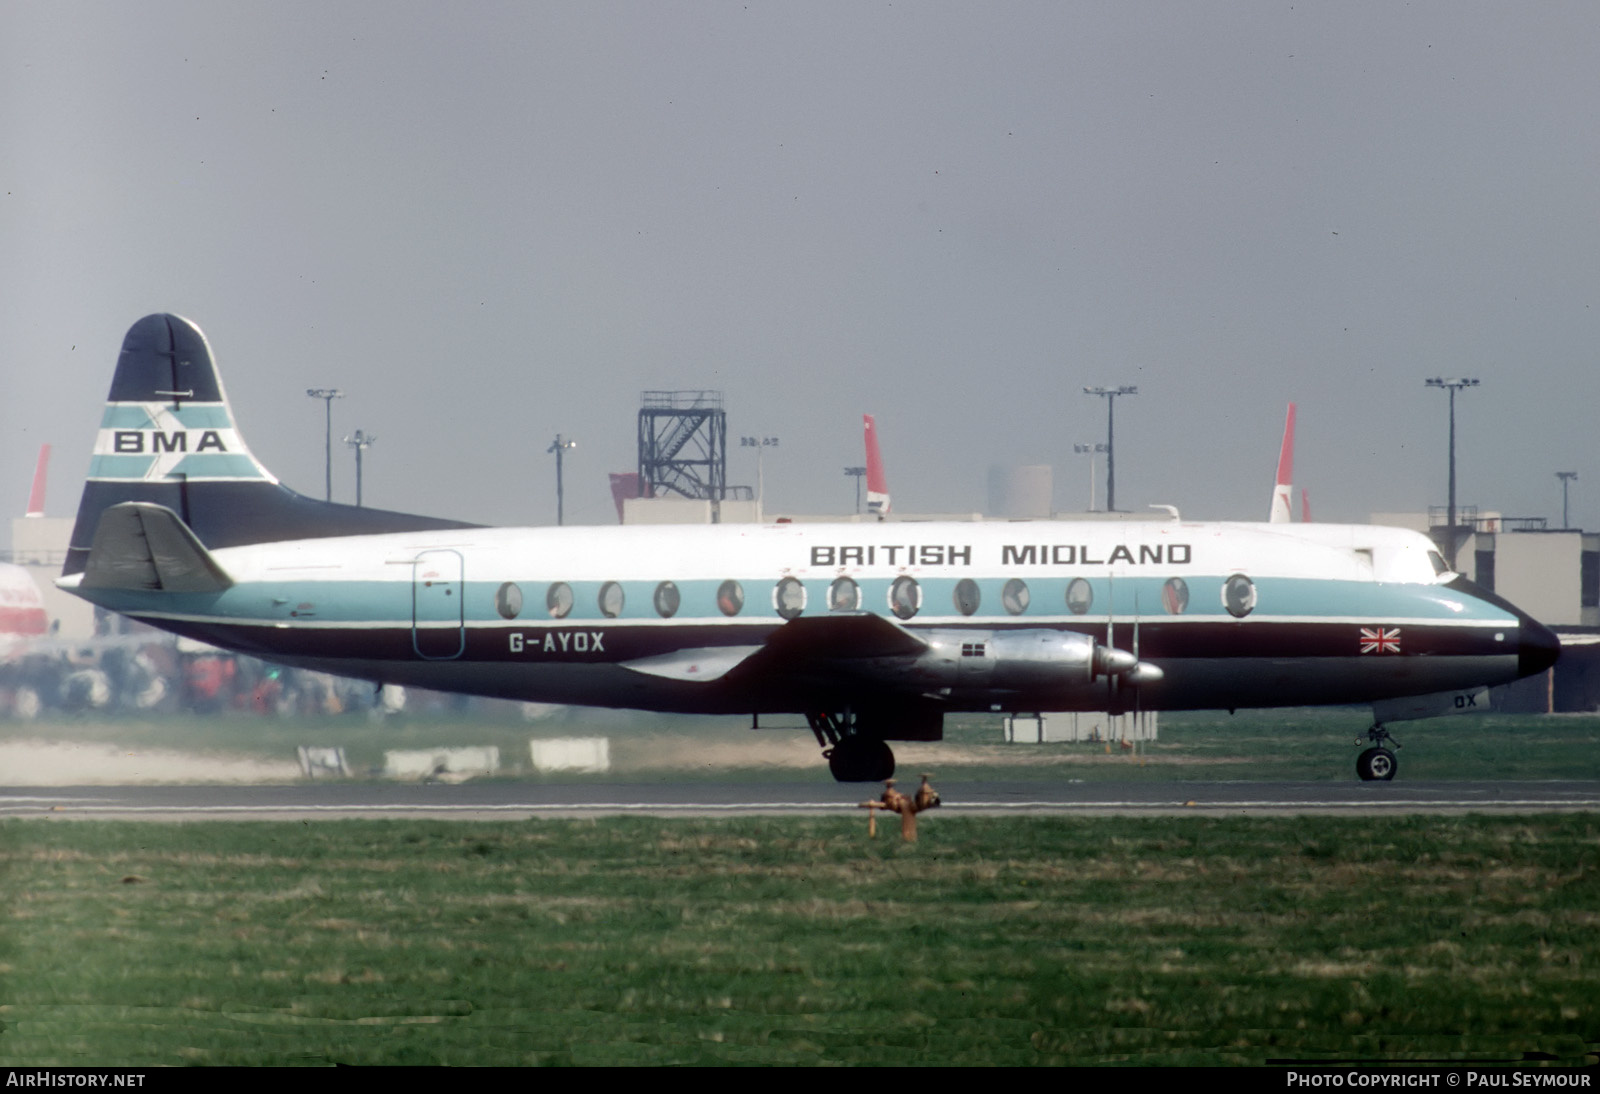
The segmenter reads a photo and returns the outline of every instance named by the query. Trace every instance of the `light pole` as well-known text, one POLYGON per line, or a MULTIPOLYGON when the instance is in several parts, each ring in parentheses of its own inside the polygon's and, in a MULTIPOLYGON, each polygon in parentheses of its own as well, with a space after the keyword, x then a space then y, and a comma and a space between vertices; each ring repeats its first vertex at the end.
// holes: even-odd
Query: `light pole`
POLYGON ((1570 528, 1568 513, 1568 485, 1570 481, 1574 480, 1578 477, 1576 471, 1559 471, 1554 474, 1561 480, 1563 496, 1563 520, 1562 527, 1564 531, 1570 528))
POLYGON ((348 436, 343 439, 344 443, 354 449, 355 453, 356 483, 356 507, 362 506, 362 462, 364 450, 374 444, 377 439, 375 435, 366 435, 359 428, 352 436, 348 436))
POLYGON ((1114 496, 1114 409, 1116 396, 1135 395, 1139 392, 1137 386, 1120 386, 1115 388, 1097 387, 1083 387, 1084 394, 1106 397, 1108 406, 1108 439, 1106 443, 1107 466, 1108 470, 1107 513, 1116 512, 1114 496))
POLYGON ((556 476, 558 511, 558 526, 564 525, 563 466, 563 455, 566 450, 575 448, 577 444, 576 440, 564 439, 559 433, 546 453, 554 453, 556 457, 556 476))
POLYGON ((1094 475, 1095 457, 1098 453, 1107 452, 1107 446, 1103 444, 1074 444, 1074 453, 1079 454, 1086 454, 1090 457, 1089 474, 1090 503, 1087 512, 1095 512, 1095 479, 1094 475))
POLYGON ((777 447, 780 439, 775 436, 759 437, 741 436, 741 447, 756 447, 758 457, 758 481, 756 494, 757 506, 757 520, 764 519, 764 489, 763 458, 765 447, 777 447))
POLYGON ((845 467, 844 474, 855 479, 855 491, 856 495, 855 506, 855 512, 859 517, 861 510, 861 482, 866 473, 867 468, 859 466, 855 467, 845 467))
POLYGON ((325 452, 326 500, 331 502, 331 401, 345 396, 341 389, 315 388, 306 391, 308 397, 319 398, 325 400, 325 452))
POLYGON ((1475 378, 1435 378, 1425 379, 1425 386, 1449 390, 1449 458, 1447 522, 1449 527, 1448 538, 1448 562, 1452 571, 1455 570, 1457 541, 1456 516, 1455 413, 1454 409, 1456 390, 1479 385, 1479 380, 1475 378))

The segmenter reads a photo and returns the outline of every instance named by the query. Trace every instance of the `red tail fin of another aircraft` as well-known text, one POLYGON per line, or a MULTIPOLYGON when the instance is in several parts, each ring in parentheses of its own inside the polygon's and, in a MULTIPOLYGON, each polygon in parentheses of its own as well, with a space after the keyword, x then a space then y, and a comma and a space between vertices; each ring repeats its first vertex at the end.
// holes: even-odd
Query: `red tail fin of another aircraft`
POLYGON ((1294 439, 1296 408, 1295 403, 1289 403, 1269 517, 1270 523, 1286 523, 1292 521, 1291 495, 1292 491, 1294 439))
POLYGON ((863 414, 867 475, 867 493, 868 511, 882 519, 891 512, 891 500, 881 457, 874 418, 870 415, 863 414))
POLYGON ((25 515, 29 517, 43 517, 44 511, 47 470, 50 452, 50 444, 43 444, 37 462, 25 515))

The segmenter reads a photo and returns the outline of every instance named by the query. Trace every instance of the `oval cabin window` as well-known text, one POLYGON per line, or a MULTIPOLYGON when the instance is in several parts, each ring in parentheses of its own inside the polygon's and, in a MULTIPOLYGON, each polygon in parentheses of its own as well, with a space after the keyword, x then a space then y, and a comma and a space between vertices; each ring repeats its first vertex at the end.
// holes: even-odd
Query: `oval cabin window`
POLYGON ((1170 614, 1177 615, 1182 614, 1186 611, 1189 601, 1189 592, 1186 582, 1181 578, 1174 577, 1168 580, 1162 587, 1161 596, 1163 607, 1170 614))
POLYGON ((889 592, 889 605, 894 615, 903 620, 912 618, 920 608, 921 598, 920 587, 914 578, 904 575, 895 578, 889 592))
POLYGON ((834 611, 854 611, 860 607, 860 590, 858 584, 851 578, 842 576, 836 579, 829 587, 829 610, 834 611))
POLYGON ((1234 574, 1228 578, 1224 584, 1222 594, 1224 608, 1236 618, 1244 618, 1255 608, 1257 600, 1257 591, 1251 580, 1243 574, 1234 574))
POLYGON ((1075 578, 1068 586, 1066 592, 1066 603, 1069 610, 1072 614, 1081 615, 1086 614, 1093 605, 1093 592, 1092 587, 1088 581, 1082 578, 1075 578))
POLYGON ((778 582, 774 589, 774 606, 778 614, 787 621, 796 618, 803 612, 806 602, 806 592, 804 586, 799 580, 792 577, 785 577, 778 582))
POLYGON ((570 613, 574 605, 574 596, 572 590, 566 582, 557 582, 550 585, 547 591, 547 609, 550 616, 557 619, 564 618, 570 613))

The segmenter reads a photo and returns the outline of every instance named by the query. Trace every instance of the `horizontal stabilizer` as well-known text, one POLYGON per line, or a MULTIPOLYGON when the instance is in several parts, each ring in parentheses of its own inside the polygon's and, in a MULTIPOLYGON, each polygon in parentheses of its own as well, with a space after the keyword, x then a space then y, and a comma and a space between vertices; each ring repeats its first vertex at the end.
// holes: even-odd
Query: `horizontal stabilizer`
POLYGON ((621 667, 659 678, 692 682, 712 682, 720 679, 744 660, 762 648, 758 646, 729 646, 684 649, 665 654, 621 663, 621 667))
POLYGON ((149 503, 127 502, 110 507, 100 516, 82 580, 83 587, 193 593, 222 592, 234 583, 185 524, 170 509, 149 503))

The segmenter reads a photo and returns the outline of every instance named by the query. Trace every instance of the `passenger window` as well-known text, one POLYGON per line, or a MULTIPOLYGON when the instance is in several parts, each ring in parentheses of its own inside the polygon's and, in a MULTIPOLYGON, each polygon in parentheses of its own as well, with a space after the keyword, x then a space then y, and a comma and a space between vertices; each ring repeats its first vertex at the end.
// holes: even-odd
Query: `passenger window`
POLYGON ((854 611, 860 607, 860 590, 858 584, 851 578, 842 576, 836 579, 829 587, 829 609, 833 611, 854 611))
POLYGON ((717 604, 719 609, 724 615, 732 617, 740 613, 744 604, 744 596, 741 584, 737 581, 729 579, 723 582, 719 587, 717 594, 717 604))
POLYGON ((619 583, 612 581, 606 583, 601 587, 598 598, 598 602, 601 613, 608 618, 615 618, 621 615, 625 600, 623 588, 619 583))
POLYGON ((680 608, 680 593, 675 583, 668 581, 663 581, 656 588, 653 599, 655 609, 660 616, 667 618, 673 617, 680 608))
POLYGON ((1249 578, 1242 574, 1234 574, 1227 579, 1223 587, 1222 595, 1223 603, 1227 611, 1236 618, 1244 618, 1256 607, 1257 595, 1255 587, 1249 578))
POLYGON ((1178 615, 1182 614, 1186 611, 1189 601, 1189 592, 1186 582, 1181 578, 1175 577, 1170 579, 1163 585, 1161 595, 1163 607, 1169 614, 1178 615))
POLYGON ((889 593, 889 605, 894 615, 903 620, 911 619, 920 608, 921 598, 920 587, 914 578, 903 575, 894 580, 889 593))
POLYGON ((1002 604, 1008 613, 1014 615, 1019 615, 1027 610, 1030 600, 1030 594, 1027 584, 1021 579, 1014 578, 1006 582, 1002 592, 1002 604))
POLYGON ((954 603, 957 610, 964 616, 970 616, 976 613, 981 603, 981 595, 979 587, 976 582, 971 579, 961 579, 954 588, 954 603))
POLYGON ((1087 614, 1093 603, 1093 592, 1092 587, 1088 581, 1082 578, 1075 578, 1068 586, 1066 592, 1066 603, 1070 612, 1077 615, 1087 614))
POLYGON ((792 620, 802 614, 806 603, 806 593, 804 585, 797 579, 790 577, 785 577, 779 581, 774 590, 774 606, 780 616, 787 620, 792 620))
POLYGON ((562 582, 556 582, 549 586, 546 599, 549 615, 553 618, 565 618, 572 610, 574 603, 574 596, 569 584, 562 582))
POLYGON ((511 582, 506 582, 498 588, 495 598, 495 605, 498 612, 504 619, 516 619, 523 607, 523 597, 519 586, 511 582))

